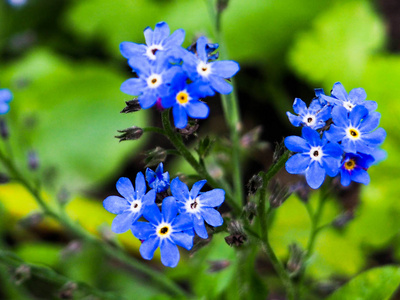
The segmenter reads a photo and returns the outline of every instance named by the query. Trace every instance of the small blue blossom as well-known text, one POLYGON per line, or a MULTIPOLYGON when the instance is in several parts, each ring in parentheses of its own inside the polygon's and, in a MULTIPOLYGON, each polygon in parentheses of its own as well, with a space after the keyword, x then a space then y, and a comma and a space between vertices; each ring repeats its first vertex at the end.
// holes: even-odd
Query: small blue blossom
POLYGON ((327 121, 331 116, 331 106, 324 106, 320 103, 318 99, 313 100, 308 109, 304 102, 300 99, 296 98, 293 104, 293 110, 298 116, 294 115, 288 111, 287 114, 288 117, 293 126, 297 127, 302 126, 302 127, 306 126, 316 130, 321 128, 325 126, 327 121))
POLYGON ((339 82, 335 83, 331 92, 331 96, 321 94, 320 97, 322 100, 327 102, 335 106, 342 106, 346 108, 349 112, 356 106, 360 105, 365 107, 371 112, 375 111, 377 107, 377 103, 374 101, 366 101, 367 96, 363 88, 358 88, 352 89, 348 95, 343 85, 339 82))
POLYGON ((156 60, 156 53, 159 51, 169 51, 175 47, 181 46, 184 40, 185 36, 185 32, 183 29, 179 29, 170 35, 170 30, 168 24, 164 22, 160 22, 156 24, 154 31, 149 27, 144 30, 144 34, 147 45, 130 42, 122 42, 120 45, 120 49, 121 53, 125 58, 130 59, 134 57, 135 59, 139 59, 140 56, 144 56, 153 61, 156 60))
POLYGON ((380 114, 377 112, 370 112, 363 106, 356 106, 350 113, 342 106, 333 107, 332 114, 332 119, 333 123, 330 128, 326 133, 328 140, 332 142, 341 142, 344 151, 348 153, 352 153, 356 154, 358 152, 366 154, 371 154, 383 142, 386 137, 386 131, 382 128, 375 129, 379 126, 380 114))
POLYGON ((189 250, 193 247, 193 226, 191 218, 187 215, 183 214, 177 216, 178 212, 178 207, 176 201, 171 197, 163 199, 162 208, 162 214, 156 204, 147 206, 142 215, 150 222, 138 222, 132 225, 131 230, 135 237, 143 241, 139 250, 143 258, 149 260, 153 258, 155 250, 160 246, 161 257, 161 261, 165 266, 174 267, 179 263, 180 255, 177 245, 189 250))
POLYGON ((340 166, 341 184, 344 186, 348 186, 352 180, 353 181, 365 184, 365 185, 369 184, 370 180, 369 174, 367 173, 367 169, 371 166, 374 161, 374 157, 370 155, 364 154, 355 154, 347 153, 344 158, 341 167, 340 166))
POLYGON ((143 175, 140 171, 136 176, 135 189, 133 187, 131 181, 127 178, 123 177, 119 179, 116 185, 118 192, 124 197, 114 196, 109 196, 103 201, 103 205, 106 210, 117 215, 113 220, 111 228, 114 233, 123 233, 130 229, 131 225, 137 221, 142 215, 144 210, 147 206, 155 203, 156 193, 154 189, 149 191, 146 195, 146 183, 143 175))
POLYGON ((222 94, 228 94, 232 92, 232 85, 228 83, 225 79, 231 78, 233 76, 239 71, 239 64, 234 61, 222 61, 208 62, 209 57, 208 56, 206 47, 207 45, 207 40, 205 37, 201 37, 197 40, 196 51, 197 55, 194 54, 186 50, 183 59, 183 68, 187 73, 190 79, 195 82, 198 81, 205 84, 202 87, 204 96, 210 96, 214 95, 216 91, 222 94))
POLYGON ((157 168, 155 172, 147 167, 146 172, 146 179, 148 183, 148 185, 158 193, 165 191, 169 188, 170 182, 170 177, 168 172, 163 173, 163 163, 160 163, 157 168))
POLYGON ((195 83, 187 84, 186 82, 188 78, 184 73, 178 73, 174 78, 172 82, 170 90, 169 95, 163 98, 161 103, 164 108, 172 107, 173 114, 175 127, 180 128, 185 128, 188 122, 188 116, 197 119, 203 119, 208 117, 209 113, 209 108, 204 102, 198 101, 202 94, 199 89, 199 84, 195 83))
POLYGON ((10 90, 8 89, 0 89, 0 115, 5 114, 9 111, 9 102, 12 100, 13 96, 10 90))
POLYGON ((326 139, 325 135, 321 138, 318 132, 308 127, 303 127, 302 132, 302 137, 294 136, 287 137, 284 142, 289 151, 299 152, 288 159, 285 166, 288 173, 295 174, 305 174, 306 180, 311 188, 316 189, 322 185, 326 174, 332 177, 336 176, 339 170, 343 151, 337 143, 331 143, 326 139))
POLYGON ((194 184, 190 192, 186 184, 185 184, 177 177, 171 181, 171 192, 174 197, 168 197, 176 200, 178 204, 180 213, 183 215, 189 215, 193 223, 194 229, 198 236, 204 239, 208 238, 208 234, 205 226, 205 222, 214 227, 222 226, 223 222, 223 219, 220 214, 215 208, 220 206, 223 202, 225 197, 225 191, 221 189, 215 189, 202 193, 200 193, 201 188, 205 185, 206 180, 202 180, 194 184))
POLYGON ((122 83, 121 87, 121 91, 129 95, 138 96, 139 103, 143 109, 146 109, 152 107, 160 97, 167 95, 169 89, 168 85, 177 73, 182 71, 180 66, 171 66, 166 55, 166 54, 161 53, 157 55, 158 59, 154 62, 144 59, 131 59, 127 62, 137 74, 139 78, 131 78, 122 83))

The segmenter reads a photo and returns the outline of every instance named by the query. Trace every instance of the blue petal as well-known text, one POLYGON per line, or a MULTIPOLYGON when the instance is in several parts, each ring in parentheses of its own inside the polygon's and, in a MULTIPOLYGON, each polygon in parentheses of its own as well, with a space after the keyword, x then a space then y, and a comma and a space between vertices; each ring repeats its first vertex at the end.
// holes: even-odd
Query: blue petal
POLYGON ((310 147, 306 141, 306 140, 300 137, 296 136, 290 136, 285 138, 284 143, 285 145, 290 151, 303 153, 304 152, 309 152, 311 148, 310 147))
POLYGON ((156 228, 151 224, 147 222, 143 222, 139 221, 140 222, 135 222, 131 227, 132 234, 137 238, 141 240, 147 240, 150 236, 151 235, 156 233, 156 228))
POLYGON ((341 145, 342 145, 344 151, 350 153, 357 153, 357 145, 355 141, 348 138, 344 138, 342 141, 341 145))
POLYGON ((381 144, 382 144, 386 137, 386 131, 382 128, 378 128, 378 129, 370 133, 366 134, 363 135, 362 138, 368 145, 372 145, 377 146, 381 144))
POLYGON ((364 106, 358 105, 357 106, 353 108, 351 112, 349 114, 349 118, 353 126, 357 126, 360 122, 363 119, 368 115, 368 111, 364 106))
POLYGON ((318 113, 318 119, 319 117, 322 121, 326 121, 332 117, 332 108, 329 106, 324 106, 318 113))
POLYGON ((9 110, 10 109, 9 105, 5 102, 0 102, 0 114, 6 114, 9 110))
POLYGON ((183 231, 188 230, 193 228, 193 218, 191 214, 186 213, 182 213, 176 217, 172 223, 172 228, 173 226, 174 231, 183 231))
POLYGON ((201 214, 205 221, 207 223, 210 225, 215 227, 220 226, 223 224, 223 219, 221 215, 216 209, 212 208, 203 207, 201 210, 201 214))
POLYGON ((203 119, 208 117, 209 113, 209 107, 204 103, 200 101, 196 100, 192 101, 190 101, 186 107, 185 106, 187 112, 190 117, 197 119, 203 119))
POLYGON ((126 199, 132 201, 134 200, 134 190, 133 186, 131 182, 128 178, 124 177, 122 177, 117 181, 116 186, 116 187, 119 193, 126 199))
POLYGON ((306 104, 299 98, 295 98, 293 105, 293 109, 296 114, 306 114, 308 110, 306 104))
POLYGON ((13 95, 9 89, 0 89, 0 102, 9 102, 13 99, 13 95))
POLYGON ((161 261, 165 266, 170 267, 176 267, 179 261, 180 257, 179 251, 176 245, 173 243, 168 239, 162 239, 160 247, 161 257, 161 261))
POLYGON ((335 83, 331 92, 331 96, 332 95, 337 98, 344 101, 347 101, 347 93, 343 85, 339 82, 338 82, 336 83, 335 83))
POLYGON ((156 171, 156 172, 159 176, 160 175, 163 173, 163 163, 162 162, 157 166, 156 171))
POLYGON ((340 127, 346 127, 348 124, 349 123, 348 118, 348 113, 347 109, 342 106, 337 106, 332 109, 332 119, 335 125, 336 125, 340 127))
POLYGON ((174 124, 176 128, 181 128, 179 129, 185 128, 188 122, 187 115, 186 111, 184 107, 178 104, 176 105, 174 105, 172 110, 173 112, 174 124))
POLYGON ((147 206, 155 203, 156 195, 156 191, 155 189, 151 189, 142 199, 142 205, 147 206))
POLYGON ((306 171, 305 176, 306 174, 306 180, 310 187, 314 189, 318 189, 322 184, 325 178, 325 173, 326 175, 325 169, 321 167, 317 161, 313 161, 310 166, 306 171))
POLYGON ((214 75, 209 75, 210 84, 214 90, 222 94, 228 94, 232 92, 233 88, 231 84, 230 84, 222 78, 214 75))
POLYGON ((308 127, 303 127, 302 131, 302 135, 305 140, 312 146, 319 146, 322 144, 320 135, 317 131, 312 129, 308 127))
POLYGON ((142 172, 138 172, 136 178, 135 183, 135 187, 137 198, 135 199, 139 199, 143 197, 146 192, 146 184, 144 176, 142 172))
POLYGON ((371 112, 375 111, 377 108, 377 103, 374 101, 366 101, 361 104, 364 106, 371 112))
POLYGON ((111 230, 115 233, 123 233, 129 230, 135 220, 136 221, 139 217, 139 215, 134 221, 134 217, 138 214, 135 214, 130 211, 117 215, 114 219, 112 223, 111 230))
POLYGON ((197 48, 197 54, 198 58, 204 62, 208 61, 207 60, 206 47, 207 42, 207 38, 205 37, 199 37, 197 41, 197 45, 196 50, 197 48))
POLYGON ((365 90, 362 88, 355 88, 350 91, 348 97, 349 99, 353 100, 354 103, 359 103, 365 101, 367 97, 365 90))
POLYGON ((193 221, 194 229, 196 233, 200 238, 207 239, 208 237, 207 229, 206 228, 204 223, 204 219, 199 215, 193 215, 193 221))
POLYGON ((161 223, 162 221, 162 216, 159 209, 156 204, 152 204, 147 206, 143 209, 143 216, 150 222, 157 225, 161 223))
POLYGON ((120 45, 120 51, 123 56, 128 59, 133 56, 140 55, 144 55, 146 51, 146 46, 144 45, 131 42, 122 42, 120 45))
POLYGON ((145 40, 147 45, 152 45, 153 35, 153 31, 150 27, 146 27, 144 31, 145 40))
POLYGON ((220 77, 226 78, 230 78, 234 76, 239 70, 240 68, 238 63, 234 61, 218 61, 210 63, 212 74, 215 74, 220 77))
POLYGON ((326 132, 325 133, 326 138, 331 142, 333 142, 333 143, 342 141, 343 139, 346 135, 344 128, 340 127, 338 127, 332 124, 330 127, 330 129, 326 132))
POLYGON ((323 107, 319 101, 318 99, 313 99, 315 100, 312 100, 309 106, 309 110, 318 111, 322 109, 323 107))
POLYGON ((221 205, 224 201, 225 197, 225 191, 221 189, 213 189, 213 190, 205 192, 200 195, 199 200, 200 204, 205 207, 217 207, 221 205))
POLYGON ((142 109, 147 109, 151 107, 156 104, 157 100, 157 97, 153 92, 149 92, 139 96, 138 101, 139 99, 139 103, 142 109))
POLYGON ((170 30, 168 24, 165 22, 160 22, 156 24, 153 34, 152 44, 154 45, 158 45, 162 43, 162 41, 166 39, 169 35, 170 34, 170 30))
POLYGON ((182 29, 178 29, 169 36, 164 42, 164 47, 166 48, 170 48, 176 45, 177 46, 181 46, 184 40, 185 36, 185 31, 182 29))
POLYGON ((302 118, 298 116, 296 116, 289 112, 286 113, 289 119, 289 120, 293 126, 298 127, 299 127, 302 121, 302 118))
POLYGON ((323 148, 323 153, 336 158, 340 158, 342 156, 343 152, 342 148, 336 143, 327 143, 323 148))
POLYGON ((171 236, 171 238, 175 244, 184 248, 190 251, 193 246, 193 236, 183 232, 176 232, 178 233, 173 233, 171 236))
POLYGON ((340 159, 331 157, 323 157, 322 159, 323 167, 324 167, 327 174, 331 177, 333 177, 337 175, 339 171, 340 165, 340 159))
POLYGON ((375 129, 379 126, 380 118, 381 117, 380 113, 376 112, 371 112, 361 123, 359 127, 360 131, 363 132, 370 132, 375 129))
POLYGON ((206 184, 207 180, 202 180, 193 184, 192 189, 190 191, 190 197, 193 199, 195 199, 198 195, 202 187, 206 184))
POLYGON ((354 169, 354 170, 351 175, 351 179, 356 182, 358 182, 367 185, 370 183, 370 179, 369 175, 366 170, 360 169, 354 169))
POLYGON ((341 173, 341 184, 344 186, 348 186, 351 182, 350 174, 349 173, 347 170, 342 170, 341 173))
POLYGON ((123 198, 116 196, 109 196, 103 201, 103 205, 106 210, 114 214, 120 214, 124 212, 126 210, 130 208, 130 206, 127 200, 123 198))
POLYGON ((145 81, 139 78, 131 78, 122 83, 121 88, 120 88, 122 92, 133 96, 141 95, 143 92, 147 87, 147 85, 145 81))
POLYGON ((182 202, 186 202, 189 198, 189 190, 186 184, 182 182, 179 178, 180 177, 175 177, 177 178, 173 179, 170 186, 171 186, 171 191, 176 200, 182 202))
POLYGON ((144 241, 140 247, 139 251, 143 258, 147 260, 151 260, 153 258, 155 250, 159 247, 160 242, 160 238, 155 235, 148 238, 148 239, 144 241))
POLYGON ((150 76, 153 71, 152 70, 152 65, 149 61, 147 57, 142 55, 134 55, 128 59, 128 63, 131 68, 136 72, 137 72, 139 76, 143 76, 146 77, 150 76))
POLYGON ((164 221, 168 223, 171 223, 178 213, 178 209, 175 198, 173 197, 168 197, 164 199, 162 205, 162 212, 164 221))
POLYGON ((311 158, 309 154, 300 154, 300 153, 288 158, 290 159, 286 162, 285 167, 288 173, 293 174, 301 174, 305 172, 309 165, 311 161, 311 158))
POLYGON ((157 176, 157 175, 154 171, 149 168, 147 168, 146 171, 146 179, 148 183, 151 188, 155 188, 152 185, 152 183, 156 180, 157 176))

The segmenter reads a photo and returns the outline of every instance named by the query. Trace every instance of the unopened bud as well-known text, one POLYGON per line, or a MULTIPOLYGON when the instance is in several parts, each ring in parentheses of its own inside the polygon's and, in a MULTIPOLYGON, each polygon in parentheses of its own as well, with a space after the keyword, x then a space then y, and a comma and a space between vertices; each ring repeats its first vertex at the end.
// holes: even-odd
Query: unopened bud
POLYGON ((146 152, 145 155, 146 155, 145 162, 145 167, 150 167, 157 166, 160 164, 158 163, 164 162, 167 157, 167 153, 166 150, 160 147, 157 147, 153 149, 146 152))
POLYGON ((225 240, 228 245, 233 246, 241 246, 247 239, 247 237, 244 231, 243 225, 239 222, 239 221, 235 220, 228 225, 228 232, 231 233, 229 236, 225 237, 225 240))
POLYGON ((57 200, 62 206, 68 203, 70 199, 71 196, 69 192, 66 188, 61 188, 59 192, 57 194, 57 200))
POLYGON ((4 140, 8 139, 9 135, 9 131, 6 121, 4 119, 0 119, 0 135, 4 140))
POLYGON ((226 9, 228 5, 229 1, 230 0, 218 0, 217 3, 217 11, 220 13, 226 9))
POLYGON ((242 147, 247 149, 252 148, 256 146, 259 140, 263 129, 262 130, 262 126, 257 126, 248 132, 243 135, 240 141, 240 143, 242 147))
POLYGON ((302 269, 304 256, 304 252, 300 246, 296 244, 291 244, 289 247, 290 253, 290 257, 287 264, 287 268, 289 272, 290 276, 296 276, 300 271, 302 269))
POLYGON ((0 184, 5 184, 9 182, 10 180, 10 179, 6 174, 0 173, 0 184))
POLYGON ((274 165, 283 154, 284 153, 286 148, 284 144, 284 139, 281 139, 283 140, 279 143, 276 143, 275 149, 273 155, 273 163, 274 165))
POLYGON ((34 170, 38 169, 39 165, 39 161, 38 156, 36 152, 32 150, 28 152, 28 165, 29 169, 34 170))
POLYGON ((16 285, 20 285, 31 277, 31 270, 29 266, 25 265, 21 265, 16 269, 14 274, 13 279, 16 285))
POLYGON ((142 135, 143 133, 143 129, 139 127, 133 126, 132 127, 122 130, 118 130, 119 133, 123 133, 120 135, 114 137, 120 139, 119 142, 129 140, 135 140, 139 139, 142 135))
POLYGON ((197 122, 197 120, 191 120, 193 121, 189 121, 186 127, 182 129, 178 129, 178 132, 185 138, 187 138, 192 135, 195 134, 199 127, 199 125, 197 122))
POLYGON ((311 189, 305 181, 301 181, 290 187, 290 191, 295 193, 300 199, 300 200, 304 202, 308 202, 311 191, 311 189))
POLYGON ((126 107, 119 113, 128 113, 135 112, 141 110, 141 107, 137 98, 133 99, 128 101, 125 101, 126 105, 126 107))
POLYGON ((73 299, 74 297, 73 295, 75 291, 76 291, 78 287, 77 283, 73 282, 67 282, 62 288, 59 294, 59 298, 62 299, 73 299))
POLYGON ((262 187, 263 183, 261 176, 257 175, 253 175, 247 184, 248 192, 249 195, 254 195, 257 191, 258 189, 262 187))
POLYGON ((81 242, 77 240, 72 240, 74 241, 69 242, 65 248, 60 252, 60 256, 64 259, 65 259, 82 251, 82 244, 81 242))
POLYGON ((25 228, 29 228, 37 226, 43 219, 43 213, 37 212, 35 212, 30 214, 24 218, 20 220, 19 220, 18 224, 23 227, 25 228))
POLYGON ((275 180, 272 184, 272 191, 270 195, 269 200, 271 207, 276 208, 282 205, 288 198, 291 194, 291 192, 287 187, 283 187, 276 181, 275 180))
POLYGON ((347 225, 354 217, 354 213, 351 211, 347 211, 340 215, 332 221, 332 226, 333 226, 340 229, 347 225))
POLYGON ((216 261, 210 261, 208 262, 210 266, 208 270, 211 273, 215 273, 223 270, 230 266, 230 261, 228 260, 218 260, 216 261))
POLYGON ((252 203, 251 201, 247 203, 244 208, 244 213, 245 211, 246 216, 250 223, 251 223, 255 216, 256 216, 257 212, 257 206, 253 201, 252 203))

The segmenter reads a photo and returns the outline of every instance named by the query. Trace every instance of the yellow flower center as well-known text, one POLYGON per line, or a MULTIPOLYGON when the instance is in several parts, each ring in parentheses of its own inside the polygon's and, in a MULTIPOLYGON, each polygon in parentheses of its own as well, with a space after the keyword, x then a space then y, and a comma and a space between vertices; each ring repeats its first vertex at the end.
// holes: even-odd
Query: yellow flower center
POLYGON ((176 99, 179 104, 186 104, 189 100, 189 96, 187 92, 186 91, 182 91, 180 92, 176 95, 176 99))
POLYGON ((160 235, 164 235, 168 234, 169 228, 167 226, 163 226, 165 227, 160 228, 159 233, 160 235))
POLYGON ((349 128, 348 130, 348 134, 347 132, 348 137, 352 139, 356 139, 360 138, 360 134, 359 130, 358 130, 355 128, 349 128))
POLYGON ((347 161, 344 165, 345 169, 350 171, 354 169, 356 165, 354 159, 351 159, 347 161))

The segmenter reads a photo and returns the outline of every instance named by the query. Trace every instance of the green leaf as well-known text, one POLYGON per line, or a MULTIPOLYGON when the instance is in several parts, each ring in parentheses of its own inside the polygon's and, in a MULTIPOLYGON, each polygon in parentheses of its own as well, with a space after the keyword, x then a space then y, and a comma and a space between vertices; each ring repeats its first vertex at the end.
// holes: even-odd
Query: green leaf
POLYGON ((384 266, 386 267, 375 268, 362 273, 334 292, 327 300, 381 300, 389 299, 391 295, 395 292, 400 283, 400 268, 392 266, 384 266))

